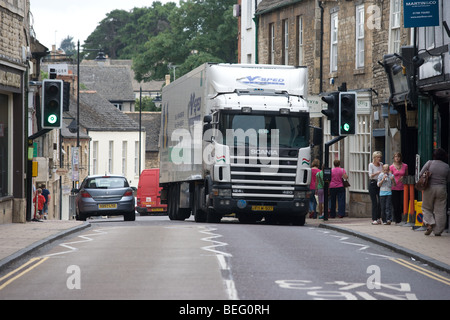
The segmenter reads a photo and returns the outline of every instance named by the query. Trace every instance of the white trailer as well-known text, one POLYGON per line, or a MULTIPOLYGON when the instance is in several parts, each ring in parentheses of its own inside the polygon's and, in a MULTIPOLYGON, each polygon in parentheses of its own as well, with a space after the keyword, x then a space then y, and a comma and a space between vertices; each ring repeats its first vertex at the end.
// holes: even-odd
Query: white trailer
POLYGON ((284 220, 303 226, 309 203, 309 187, 311 179, 310 161, 311 157, 309 108, 306 101, 307 89, 307 69, 302 67, 267 65, 218 64, 206 63, 163 88, 160 145, 160 172, 161 200, 167 203, 169 219, 184 220, 193 214, 196 222, 219 222, 224 215, 234 213, 240 221, 252 222, 264 219, 268 221, 284 220))

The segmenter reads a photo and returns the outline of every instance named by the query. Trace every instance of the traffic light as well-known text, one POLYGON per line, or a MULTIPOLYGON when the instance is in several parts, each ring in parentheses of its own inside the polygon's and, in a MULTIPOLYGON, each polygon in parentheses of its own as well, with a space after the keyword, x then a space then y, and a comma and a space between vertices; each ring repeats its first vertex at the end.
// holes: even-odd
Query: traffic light
POLYGON ((327 116, 328 120, 330 120, 331 128, 330 132, 332 136, 339 136, 338 110, 339 106, 339 92, 334 92, 326 96, 322 97, 322 100, 326 102, 328 104, 328 108, 325 110, 320 111, 325 115, 327 116))
POLYGON ((70 83, 64 81, 63 86, 63 111, 69 111, 70 103, 70 83))
POLYGON ((56 129, 61 128, 62 124, 62 114, 63 92, 63 80, 51 80, 47 79, 43 81, 42 88, 42 129, 56 129))
POLYGON ((356 92, 340 92, 339 97, 339 135, 341 136, 348 135, 352 135, 356 134, 356 103, 357 99, 356 96, 356 92))

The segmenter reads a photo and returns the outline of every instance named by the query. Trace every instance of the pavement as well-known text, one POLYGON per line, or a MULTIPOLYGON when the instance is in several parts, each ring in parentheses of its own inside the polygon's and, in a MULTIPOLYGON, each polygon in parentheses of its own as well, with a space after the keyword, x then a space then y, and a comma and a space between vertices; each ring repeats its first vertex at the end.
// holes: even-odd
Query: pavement
MULTIPOLYGON (((385 247, 390 250, 403 254, 443 271, 450 273, 450 234, 446 229, 440 237, 432 235, 426 237, 423 231, 413 230, 413 228, 400 225, 371 225, 371 218, 350 218, 346 217, 341 219, 330 219, 326 221, 318 219, 306 219, 305 227, 316 227, 329 229, 361 238, 385 247)), ((5 224, 0 224, 0 271, 32 251, 63 237, 82 230, 90 226, 89 222, 71 220, 67 221, 55 220, 46 220, 41 222, 29 222, 22 224, 17 223, 5 224)))
POLYGON ((447 229, 439 236, 434 236, 433 232, 430 236, 425 236, 423 228, 409 226, 405 224, 377 225, 372 225, 372 220, 369 218, 346 218, 336 218, 325 221, 318 219, 306 219, 306 226, 315 226, 333 230, 361 238, 385 247, 391 250, 402 254, 440 270, 450 273, 450 234, 447 229))
POLYGON ((45 220, 40 222, 13 223, 5 224, 0 224, 0 272, 9 265, 33 251, 43 246, 70 234, 84 229, 91 225, 87 222, 72 220, 67 221, 61 220, 45 220))

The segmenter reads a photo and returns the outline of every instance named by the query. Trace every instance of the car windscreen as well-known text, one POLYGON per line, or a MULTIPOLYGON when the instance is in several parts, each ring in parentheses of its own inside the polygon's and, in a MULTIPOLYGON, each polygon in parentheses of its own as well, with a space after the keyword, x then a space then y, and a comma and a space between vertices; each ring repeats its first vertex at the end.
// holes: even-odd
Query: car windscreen
POLYGON ((85 188, 109 189, 120 188, 129 187, 129 185, 126 179, 121 177, 95 177, 97 178, 92 178, 87 180, 85 186, 85 188))

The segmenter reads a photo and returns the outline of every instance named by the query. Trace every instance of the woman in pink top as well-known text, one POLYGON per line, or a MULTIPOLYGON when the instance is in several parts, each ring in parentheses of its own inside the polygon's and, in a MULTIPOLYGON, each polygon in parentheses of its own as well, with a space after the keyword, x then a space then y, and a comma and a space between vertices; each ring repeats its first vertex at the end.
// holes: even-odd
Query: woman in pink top
POLYGON ((399 223, 402 221, 403 207, 403 193, 404 187, 402 178, 408 175, 408 165, 402 162, 402 153, 398 152, 394 154, 394 162, 389 168, 392 174, 394 175, 396 184, 392 188, 392 195, 391 200, 392 198, 393 212, 393 219, 395 223, 399 223))
POLYGON ((310 197, 309 210, 309 218, 314 218, 314 220, 317 216, 317 214, 316 210, 317 206, 315 195, 316 189, 316 174, 321 171, 319 168, 320 164, 320 160, 316 159, 312 161, 311 175, 312 173, 310 188, 311 193, 310 197))
POLYGON ((336 197, 338 204, 338 217, 342 219, 345 215, 345 190, 342 179, 349 179, 344 168, 340 168, 340 159, 335 159, 333 163, 334 167, 332 170, 332 175, 330 184, 329 188, 330 192, 330 218, 336 218, 336 197))

